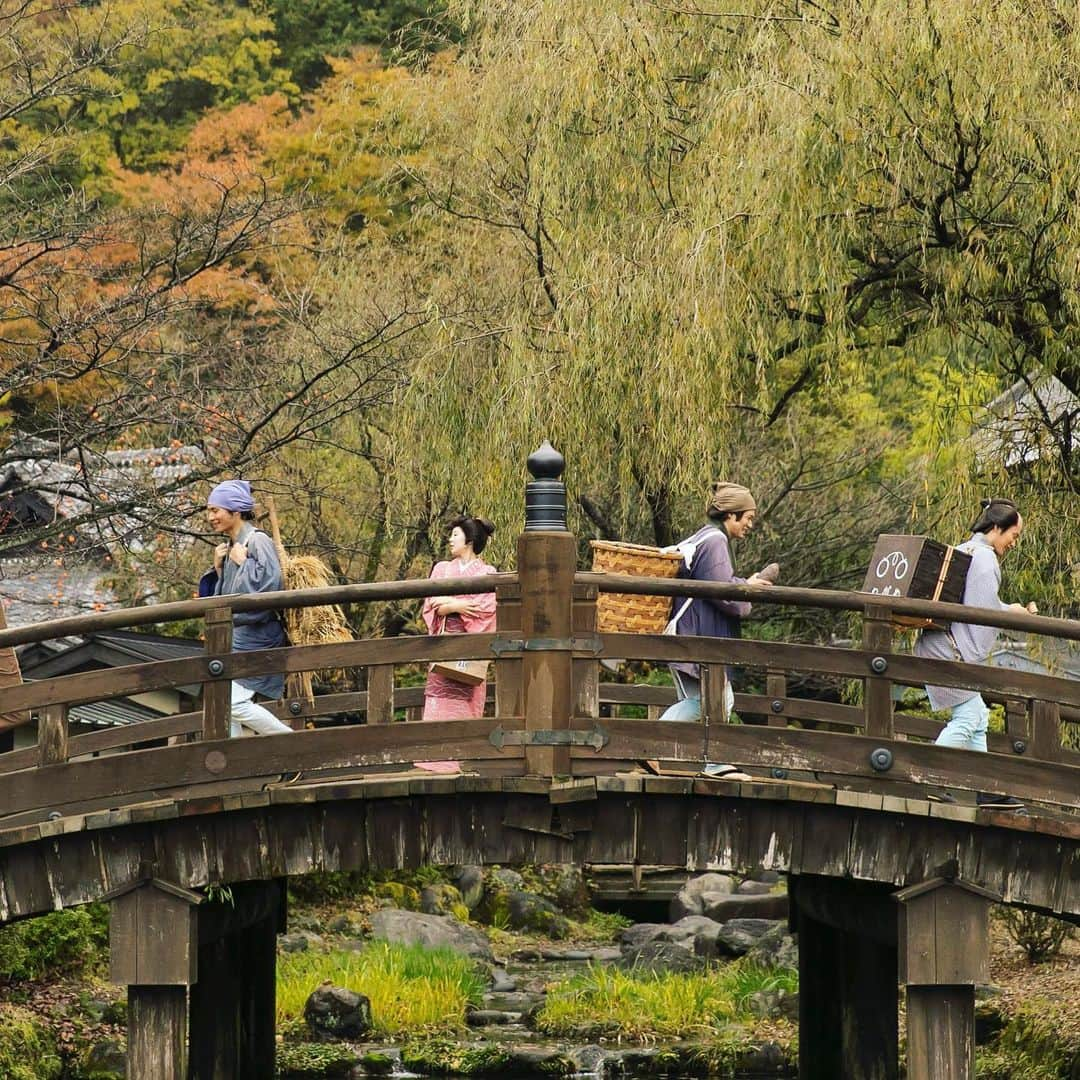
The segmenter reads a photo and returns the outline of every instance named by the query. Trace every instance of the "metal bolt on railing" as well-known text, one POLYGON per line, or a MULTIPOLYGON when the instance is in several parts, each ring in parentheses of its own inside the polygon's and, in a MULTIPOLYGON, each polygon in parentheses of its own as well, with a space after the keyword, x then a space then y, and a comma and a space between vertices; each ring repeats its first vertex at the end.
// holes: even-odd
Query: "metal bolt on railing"
POLYGON ((225 666, 222 660, 218 659, 209 660, 207 667, 210 675, 216 677, 221 676, 224 672, 225 666))
POLYGON ((870 764, 873 769, 878 772, 885 772, 892 768, 894 758, 892 752, 886 748, 877 748, 870 753, 870 764))

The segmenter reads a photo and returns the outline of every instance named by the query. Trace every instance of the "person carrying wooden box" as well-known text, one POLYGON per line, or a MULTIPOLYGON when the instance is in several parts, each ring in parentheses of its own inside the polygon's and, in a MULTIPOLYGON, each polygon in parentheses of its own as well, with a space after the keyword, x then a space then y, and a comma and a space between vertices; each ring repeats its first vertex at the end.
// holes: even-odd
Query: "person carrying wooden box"
MULTIPOLYGON (((1023 529, 1023 519, 1015 503, 1006 499, 987 499, 982 501, 982 512, 972 527, 972 537, 957 548, 971 557, 965 581, 962 603, 967 606, 1038 613, 1035 604, 1006 603, 999 598, 1001 579, 1000 559, 1017 544, 1023 529)), ((932 709, 950 711, 950 719, 936 740, 936 745, 986 752, 989 710, 981 695, 973 690, 927 685, 926 690, 932 709)), ((927 629, 920 634, 913 651, 918 657, 985 664, 999 635, 996 628, 953 621, 947 629, 927 629)), ((1011 796, 978 791, 976 798, 978 807, 1023 810, 1023 802, 1011 796)), ((938 797, 946 801, 956 801, 950 794, 938 797)))

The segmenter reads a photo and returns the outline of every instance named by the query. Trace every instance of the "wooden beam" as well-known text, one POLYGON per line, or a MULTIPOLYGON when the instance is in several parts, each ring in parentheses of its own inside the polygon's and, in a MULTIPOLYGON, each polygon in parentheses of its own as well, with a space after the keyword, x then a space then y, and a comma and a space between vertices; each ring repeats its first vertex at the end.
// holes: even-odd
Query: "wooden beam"
POLYGON ((127 1077, 131 1080, 188 1080, 187 1061, 187 987, 131 986, 128 991, 128 1046, 127 1077))
POLYGON ((907 992, 907 1012, 908 1080, 975 1080, 974 991, 973 987, 949 986, 910 986, 907 992))
MULTIPOLYGON (((572 591, 577 552, 576 541, 572 533, 560 531, 526 531, 519 536, 517 561, 521 588, 521 626, 524 639, 546 639, 553 644, 546 648, 525 651, 522 662, 525 728, 526 732, 570 729, 574 697, 572 678, 572 591)), ((526 773, 545 776, 569 776, 571 771, 569 746, 528 745, 525 751, 526 773)))
MULTIPOLYGON (((866 735, 880 739, 892 739, 894 735, 891 680, 887 675, 869 674, 864 678, 864 730, 866 735)), ((871 667, 883 660, 887 665, 891 659, 893 632, 888 609, 868 605, 863 611, 862 649, 872 655, 871 667)))
POLYGON ((371 665, 367 669, 367 698, 366 721, 368 725, 392 723, 394 716, 394 666, 390 664, 371 665))
MULTIPOLYGON (((7 697, 2 692, 14 687, 23 685, 18 657, 13 646, 0 648, 0 697, 7 697)), ((12 712, 0 712, 0 731, 27 723, 30 718, 28 711, 12 712)), ((0 633, 7 629, 6 619, 3 604, 0 602, 0 633)))
POLYGON ((62 703, 45 707, 39 715, 38 726, 38 763, 41 767, 67 762, 69 744, 68 707, 62 703))
MULTIPOLYGON (((208 677, 204 666, 202 740, 207 741, 226 739, 230 733, 231 711, 231 679, 224 677, 208 677)), ((228 608, 219 608, 207 612, 205 618, 205 651, 208 657, 217 657, 219 662, 232 650, 232 611, 228 608)), ((209 659, 203 664, 213 664, 215 660, 209 659)))

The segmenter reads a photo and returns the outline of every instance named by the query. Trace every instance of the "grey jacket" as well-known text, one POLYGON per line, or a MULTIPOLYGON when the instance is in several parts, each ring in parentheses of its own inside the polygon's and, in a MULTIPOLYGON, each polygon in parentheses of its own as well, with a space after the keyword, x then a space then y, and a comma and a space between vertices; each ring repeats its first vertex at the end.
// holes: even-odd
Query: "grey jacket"
MULTIPOLYGON (((970 663, 983 663, 988 659, 998 636, 997 628, 954 622, 950 628, 952 640, 945 632, 929 630, 921 632, 913 650, 916 656, 933 659, 960 660, 970 663)), ((972 556, 966 579, 962 602, 966 605, 1000 611, 1009 607, 999 597, 1001 573, 998 557, 983 533, 977 533, 956 549, 972 556)), ((976 696, 976 691, 957 688, 926 686, 931 707, 937 710, 950 709, 976 696)))

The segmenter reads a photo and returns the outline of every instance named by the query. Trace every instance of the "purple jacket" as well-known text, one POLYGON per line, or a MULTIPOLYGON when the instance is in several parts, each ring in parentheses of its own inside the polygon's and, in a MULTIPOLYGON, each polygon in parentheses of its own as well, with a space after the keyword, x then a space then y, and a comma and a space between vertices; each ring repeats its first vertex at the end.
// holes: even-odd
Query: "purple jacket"
MULTIPOLYGON (((731 601, 708 598, 694 598, 677 622, 676 633, 680 636, 703 636, 729 638, 739 638, 741 619, 751 612, 751 603, 743 601, 731 601)), ((711 524, 705 526, 687 539, 698 542, 689 573, 685 569, 680 576, 694 580, 744 584, 746 579, 736 576, 730 552, 729 539, 723 528, 711 524)), ((700 676, 697 664, 672 664, 672 668, 696 678, 700 676)), ((676 616, 685 602, 686 597, 673 597, 671 616, 676 616)))

